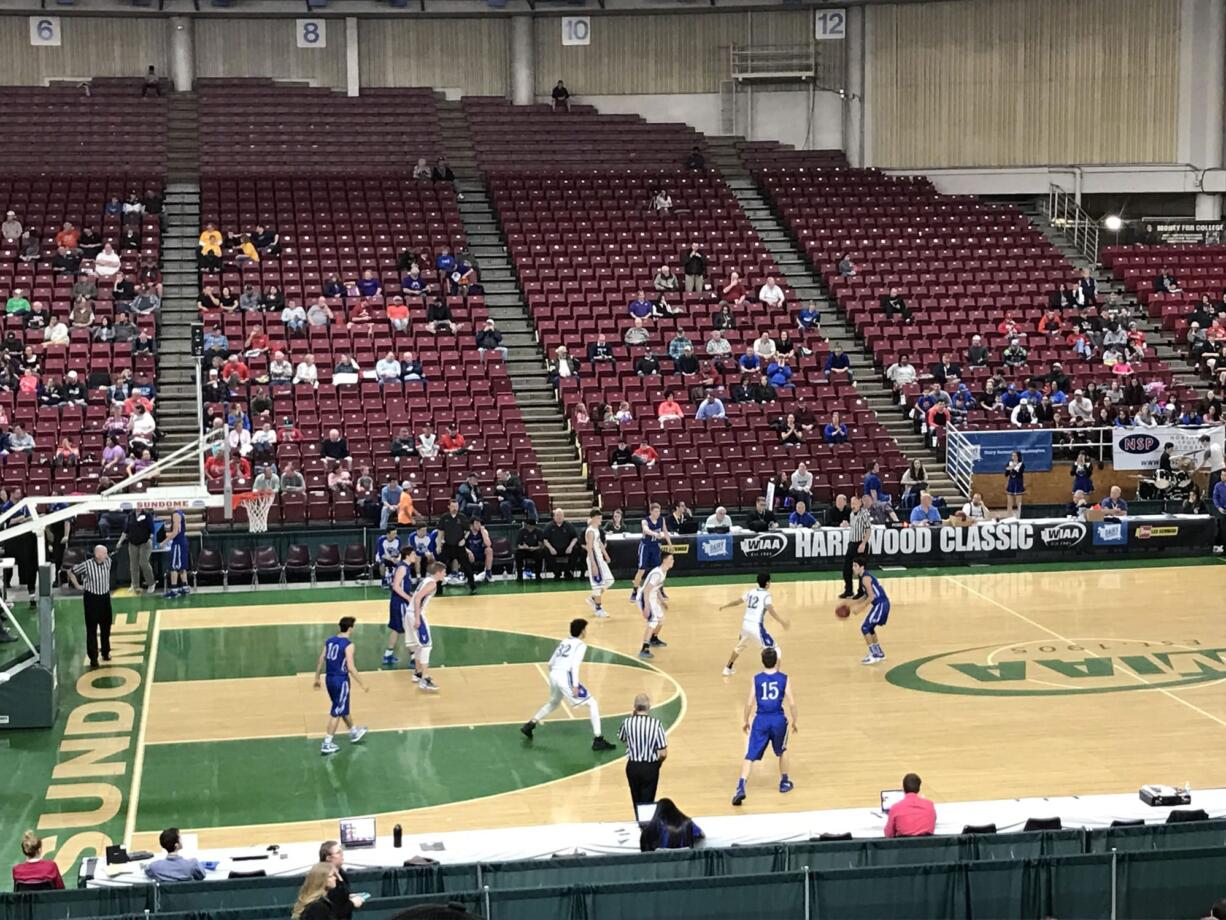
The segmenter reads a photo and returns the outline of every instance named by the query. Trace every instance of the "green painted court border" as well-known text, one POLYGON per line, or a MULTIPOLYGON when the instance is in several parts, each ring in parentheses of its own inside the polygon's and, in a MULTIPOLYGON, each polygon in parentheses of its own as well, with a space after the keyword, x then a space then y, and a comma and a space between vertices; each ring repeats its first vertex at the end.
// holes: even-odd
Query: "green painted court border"
MULTIPOLYGON (((389 592, 377 584, 361 586, 291 584, 263 589, 192 594, 186 598, 167 600, 160 598, 115 598, 116 610, 152 607, 157 609, 198 608, 287 603, 368 600, 386 600, 389 592)), ((1115 569, 1137 569, 1204 566, 1226 564, 1226 558, 1215 555, 1114 560, 1092 559, 1044 562, 915 567, 889 567, 884 570, 889 578, 939 577, 953 575, 1036 573, 1074 570, 1079 572, 1115 569)), ((532 580, 521 583, 510 581, 492 582, 482 586, 475 595, 521 595, 545 592, 589 592, 585 581, 532 580)), ((753 581, 753 572, 730 574, 678 574, 670 576, 669 583, 676 586, 739 584, 753 581)), ((773 582, 842 581, 840 570, 789 570, 772 572, 773 582)), ((469 597, 464 588, 452 588, 442 597, 469 597)), ((627 581, 618 583, 612 593, 628 591, 627 581)))

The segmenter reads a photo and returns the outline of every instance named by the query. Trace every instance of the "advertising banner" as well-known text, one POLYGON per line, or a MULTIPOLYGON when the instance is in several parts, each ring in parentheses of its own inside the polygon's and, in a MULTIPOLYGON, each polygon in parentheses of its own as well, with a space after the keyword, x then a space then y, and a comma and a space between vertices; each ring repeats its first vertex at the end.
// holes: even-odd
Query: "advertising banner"
POLYGON ((1165 443, 1173 443, 1172 462, 1177 469, 1183 463, 1189 471, 1203 467, 1208 455, 1208 445, 1201 444, 1201 437, 1208 436, 1213 443, 1226 447, 1226 427, 1220 426, 1190 427, 1161 426, 1152 428, 1118 428, 1113 430, 1113 465, 1116 470, 1129 470, 1148 471, 1157 470, 1165 443))
POLYGON ((977 453, 972 459, 974 473, 1003 473, 1013 451, 1020 451, 1027 472, 1046 472, 1052 470, 1052 431, 1040 429, 1033 430, 1017 429, 994 431, 961 431, 962 435, 977 453))

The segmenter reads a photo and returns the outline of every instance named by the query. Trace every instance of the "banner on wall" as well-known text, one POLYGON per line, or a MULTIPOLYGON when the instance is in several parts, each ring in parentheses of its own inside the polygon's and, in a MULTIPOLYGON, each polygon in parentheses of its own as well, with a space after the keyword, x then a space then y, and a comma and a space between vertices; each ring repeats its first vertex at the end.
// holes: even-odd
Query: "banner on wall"
POLYGON ((1147 240, 1156 243, 1185 244, 1218 244, 1226 240, 1226 221, 1218 220, 1206 220, 1159 218, 1143 218, 1141 224, 1147 240))
POLYGON ((1048 429, 1027 430, 1020 429, 995 431, 964 431, 960 432, 967 442, 978 450, 973 463, 973 473, 1003 473, 1013 450, 1020 451, 1027 472, 1046 472, 1052 470, 1052 432, 1048 429))
POLYGON ((1150 471, 1158 469, 1160 458, 1166 443, 1173 444, 1173 464, 1186 463, 1192 471, 1206 466, 1209 452, 1208 445, 1201 443, 1201 437, 1209 436, 1211 442, 1226 448, 1226 426, 1188 427, 1160 426, 1152 428, 1119 428, 1113 430, 1113 465, 1115 470, 1129 470, 1150 471))

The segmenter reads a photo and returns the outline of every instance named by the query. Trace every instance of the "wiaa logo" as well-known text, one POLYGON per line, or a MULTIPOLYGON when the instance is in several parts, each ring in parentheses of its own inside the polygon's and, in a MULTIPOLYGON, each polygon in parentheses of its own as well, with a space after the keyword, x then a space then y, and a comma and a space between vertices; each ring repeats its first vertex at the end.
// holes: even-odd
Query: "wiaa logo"
POLYGON ((787 545, 787 538, 783 534, 773 533, 765 533, 750 537, 742 538, 740 542, 740 551, 745 557, 753 559, 768 559, 782 554, 787 545))
POLYGON ((1050 525, 1039 530, 1039 538, 1044 545, 1050 548, 1067 548, 1079 544, 1084 538, 1087 532, 1086 523, 1073 521, 1050 525))
POLYGON ((1126 436, 1120 439, 1117 448, 1129 454, 1145 455, 1153 452, 1161 446, 1158 438, 1152 435, 1139 434, 1126 436))

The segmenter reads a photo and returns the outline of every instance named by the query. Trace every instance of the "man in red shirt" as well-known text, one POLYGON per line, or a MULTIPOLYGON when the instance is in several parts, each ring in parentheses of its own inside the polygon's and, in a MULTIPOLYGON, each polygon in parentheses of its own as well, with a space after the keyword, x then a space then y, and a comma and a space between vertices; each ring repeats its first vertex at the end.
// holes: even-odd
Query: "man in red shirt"
POLYGON ((890 808, 884 832, 885 837, 907 837, 932 835, 935 829, 936 815, 934 804, 928 799, 919 795, 921 780, 917 774, 908 772, 903 779, 904 798, 890 808))

